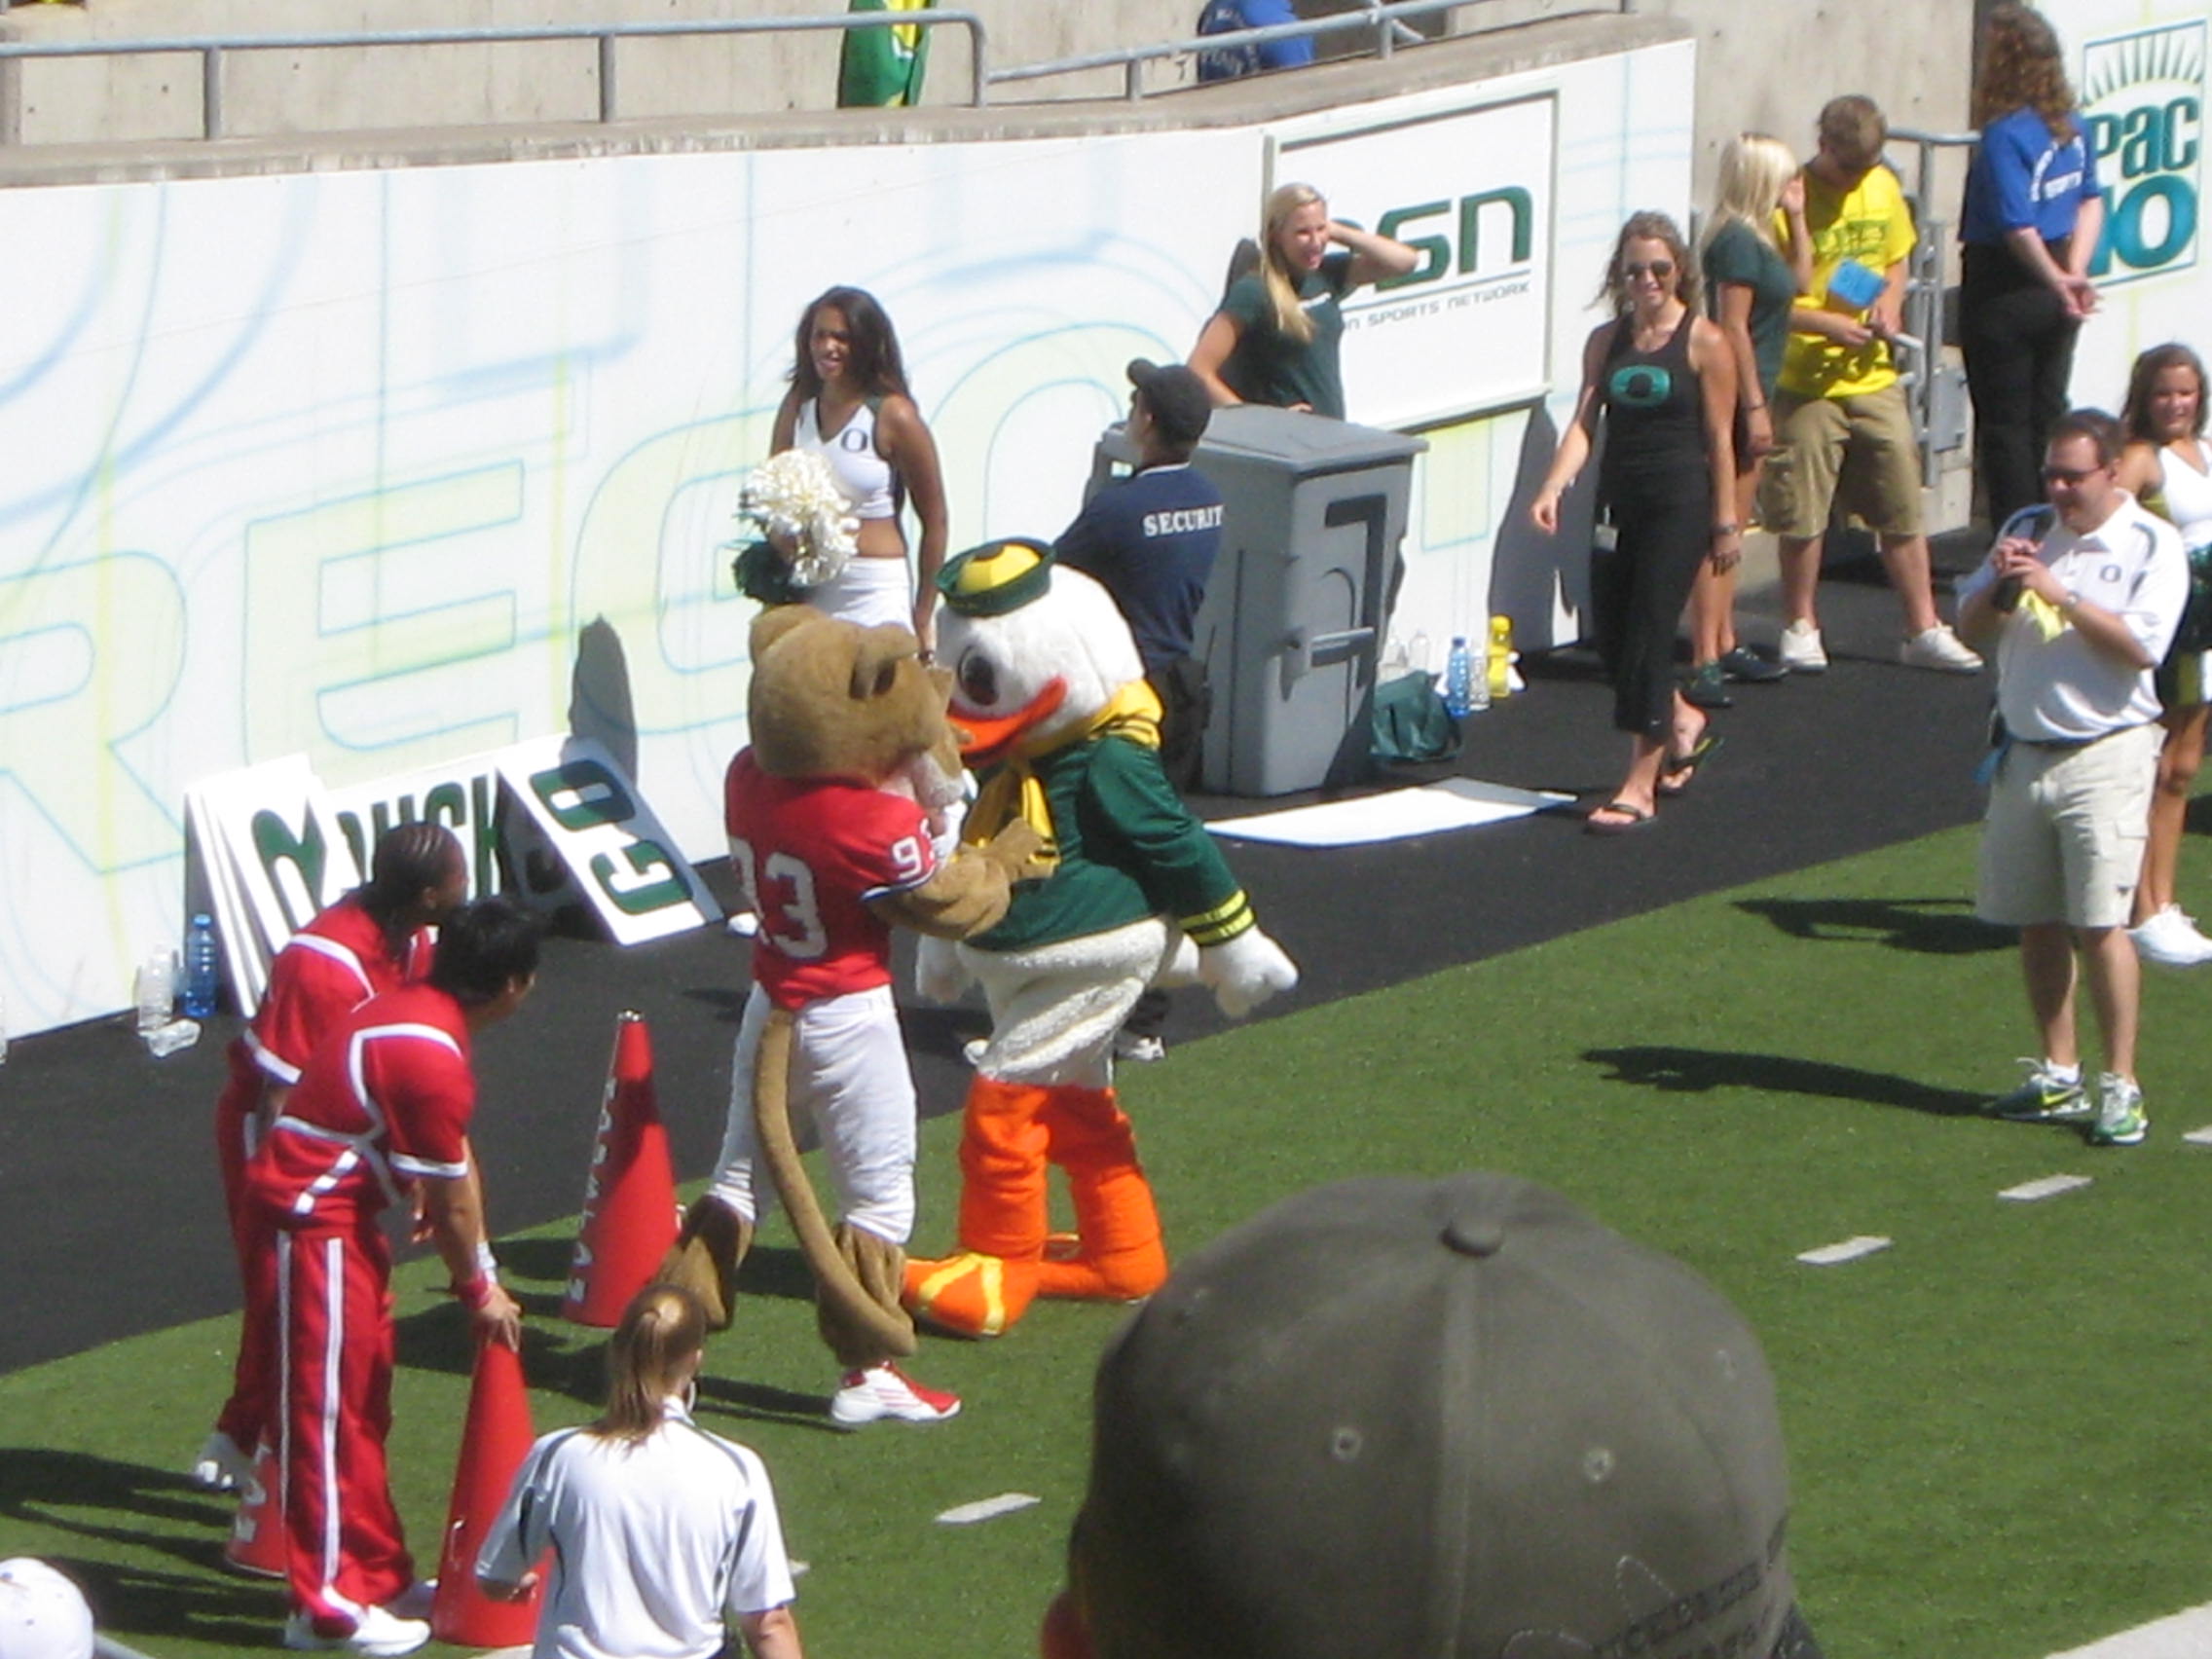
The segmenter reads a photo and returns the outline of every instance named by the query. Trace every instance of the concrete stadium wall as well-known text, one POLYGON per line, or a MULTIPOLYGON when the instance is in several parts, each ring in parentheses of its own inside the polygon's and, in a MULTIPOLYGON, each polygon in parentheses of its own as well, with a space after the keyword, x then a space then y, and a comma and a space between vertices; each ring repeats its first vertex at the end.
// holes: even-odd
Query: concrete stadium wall
POLYGON ((802 302, 833 280, 870 286, 899 321, 918 398, 944 456, 954 546, 1008 533, 1053 535, 1075 514, 1096 438, 1125 405, 1124 362, 1183 353, 1217 301, 1227 252, 1277 177, 1313 177, 1348 218, 1413 214, 1443 257, 1396 292, 1363 294, 1348 315, 1345 373, 1355 416, 1421 427, 1432 448, 1415 476, 1400 613, 1441 643, 1507 608, 1535 646, 1573 631, 1588 540, 1533 535, 1525 503, 1563 413, 1602 264, 1628 210, 1689 204, 1691 45, 1667 19, 1573 19, 1145 103, 881 115, 862 145, 840 120, 793 114, 709 129, 690 121, 307 143, 282 139, 22 149, 1 157, 0 243, 40 252, 0 344, 0 995, 18 1033, 123 1007, 132 964, 180 933, 183 792, 198 779, 298 754, 333 789, 364 788, 550 731, 597 736, 623 761, 686 856, 719 852, 719 776, 744 734, 746 604, 730 592, 724 553, 743 469, 765 452, 802 302))

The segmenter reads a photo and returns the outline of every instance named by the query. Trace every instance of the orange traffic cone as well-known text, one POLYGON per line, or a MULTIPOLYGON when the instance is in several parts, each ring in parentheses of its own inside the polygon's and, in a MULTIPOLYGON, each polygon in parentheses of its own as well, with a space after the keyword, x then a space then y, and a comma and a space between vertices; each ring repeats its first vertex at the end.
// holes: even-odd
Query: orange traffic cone
POLYGON ((563 1311, 570 1322, 610 1330, 634 1296, 653 1278, 678 1235, 679 1213, 667 1136, 655 1103, 649 1033, 642 1015, 628 1011, 618 1016, 615 1044, 563 1311))
POLYGON ((533 1446, 534 1436, 519 1352, 497 1343, 480 1344, 445 1531, 430 1623, 440 1641, 480 1649, 530 1644, 535 1632, 539 1595, 535 1591, 519 1603, 493 1602, 477 1586, 476 1562, 488 1530, 506 1500, 515 1473, 533 1446))
POLYGON ((288 1545, 278 1495, 279 1471, 275 1450, 265 1440, 258 1446, 252 1475, 240 1493, 240 1504, 224 1553, 226 1564, 238 1572, 280 1579, 288 1576, 288 1545))

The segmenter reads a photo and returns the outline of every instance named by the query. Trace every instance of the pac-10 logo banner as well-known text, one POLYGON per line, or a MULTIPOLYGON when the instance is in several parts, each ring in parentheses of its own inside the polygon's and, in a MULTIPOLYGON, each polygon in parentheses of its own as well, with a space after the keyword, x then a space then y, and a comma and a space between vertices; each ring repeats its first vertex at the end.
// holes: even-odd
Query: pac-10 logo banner
POLYGON ((2090 272, 2102 284, 2114 285, 2189 269, 2195 264, 2199 226, 2207 24, 2201 19, 2091 41, 2084 49, 2080 95, 2108 205, 2103 236, 2090 272))

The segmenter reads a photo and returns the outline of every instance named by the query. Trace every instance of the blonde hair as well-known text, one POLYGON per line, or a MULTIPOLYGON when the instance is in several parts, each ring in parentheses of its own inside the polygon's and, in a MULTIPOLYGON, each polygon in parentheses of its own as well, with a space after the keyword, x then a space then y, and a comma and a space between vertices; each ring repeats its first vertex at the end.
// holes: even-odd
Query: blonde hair
POLYGON ((591 1430, 604 1438, 638 1444, 665 1421, 664 1402, 681 1389, 692 1374, 693 1363, 703 1350, 707 1320, 705 1309, 693 1292, 673 1284, 659 1283, 642 1289, 625 1309, 608 1347, 608 1391, 607 1408, 591 1430))
POLYGON ((1708 246, 1721 228, 1732 222, 1746 224, 1765 244, 1778 247, 1772 224, 1783 191, 1799 167, 1788 144, 1765 133, 1744 132, 1731 139, 1721 152, 1715 205, 1700 244, 1708 246))
POLYGON ((1262 275, 1276 327, 1281 333, 1305 345, 1314 338, 1314 323, 1300 300, 1299 288, 1302 273, 1292 271, 1279 247, 1279 235, 1299 208, 1326 202, 1318 191, 1306 183, 1292 182, 1278 186, 1269 197, 1264 215, 1262 245, 1262 275))

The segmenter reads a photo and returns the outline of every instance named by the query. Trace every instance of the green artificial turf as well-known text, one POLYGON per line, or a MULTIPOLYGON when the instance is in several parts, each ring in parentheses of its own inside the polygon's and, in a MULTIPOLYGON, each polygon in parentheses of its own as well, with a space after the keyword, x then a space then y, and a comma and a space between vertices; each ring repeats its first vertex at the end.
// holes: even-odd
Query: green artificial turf
MULTIPOLYGON (((2179 1139, 2212 1118, 2197 1086, 2212 1070, 2197 980, 2150 976, 2141 1068, 2156 1127, 2145 1148, 2091 1151, 2073 1130, 1996 1124, 1968 1115, 1976 1099, 2010 1085, 2029 1031, 2010 942, 1967 915, 1973 837, 1962 830, 1787 876, 1196 1044, 1122 1078, 1175 1249, 1190 1248, 1281 1196, 1343 1174, 1497 1167, 1555 1184, 1611 1225, 1684 1258, 1718 1283, 1760 1331, 1781 1385, 1796 1493, 1791 1551, 1804 1604, 1832 1659, 2033 1658, 2212 1598, 2212 1459, 2198 1431, 2211 1151, 2179 1139), (1839 1268, 1802 1267, 1795 1252, 1865 1233, 1893 1238, 1891 1250, 1839 1268), (2039 1204, 1999 1201, 2002 1187, 2077 1170, 2095 1185, 2039 1204)), ((1013 1659, 1030 1652, 1082 1483, 1089 1369, 1116 1310, 1045 1304, 996 1345, 927 1344, 913 1369, 967 1399, 956 1423, 838 1435, 818 1417, 830 1380, 793 1252, 770 1248, 747 1272, 757 1294, 712 1350, 700 1419, 759 1449, 774 1470, 793 1552, 809 1563, 798 1609, 809 1651, 829 1659, 1013 1659), (971 1528, 933 1525, 941 1509, 1009 1492, 1036 1494, 1037 1506, 971 1528)), ((275 1589, 226 1577, 214 1565, 228 1512, 176 1476, 223 1391, 231 1329, 219 1321, 170 1330, 0 1380, 0 1554, 49 1554, 83 1571, 123 1639, 177 1659, 270 1644, 281 1605, 275 1589)), ((460 1320, 421 1263, 403 1271, 394 1480, 419 1550, 437 1536, 465 1390, 460 1320)), ((536 1309, 528 1356, 540 1430, 591 1415, 600 1341, 552 1317, 567 1249, 555 1231, 502 1248, 536 1309)), ((952 1121, 925 1126, 919 1250, 947 1243, 955 1193, 952 1121)))

